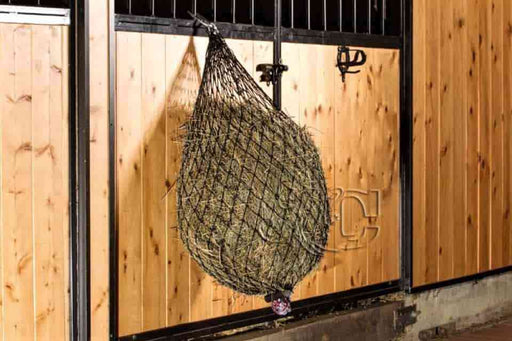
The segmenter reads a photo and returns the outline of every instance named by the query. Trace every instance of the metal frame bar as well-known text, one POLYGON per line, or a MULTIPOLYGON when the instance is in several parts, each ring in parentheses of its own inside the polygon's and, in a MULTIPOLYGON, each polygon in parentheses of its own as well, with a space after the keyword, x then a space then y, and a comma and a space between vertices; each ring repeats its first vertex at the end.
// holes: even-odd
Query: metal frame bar
MULTIPOLYGON (((273 64, 276 65, 281 64, 281 30, 282 4, 282 0, 274 0, 274 24, 275 26, 273 32, 274 36, 273 53, 273 64)), ((281 77, 279 74, 273 85, 273 102, 275 107, 280 110, 281 108, 281 90, 282 84, 281 77)))
POLYGON ((70 266, 70 340, 89 341, 91 328, 90 321, 90 209, 89 132, 89 116, 90 112, 89 93, 89 17, 88 13, 89 9, 88 0, 76 0, 71 3, 71 22, 69 51, 70 69, 70 95, 69 126, 70 144, 69 148, 70 158, 70 266))
POLYGON ((56 25, 70 25, 70 9, 66 8, 58 8, 40 7, 28 6, 6 5, 0 5, 0 22, 5 23, 37 24, 56 25))
MULTIPOLYGON (((115 160, 116 154, 116 98, 115 94, 116 88, 116 46, 115 21, 115 1, 109 0, 108 18, 109 20, 108 26, 109 34, 108 38, 109 74, 109 110, 108 114, 109 118, 109 212, 109 300, 109 334, 110 340, 118 340, 118 316, 119 306, 118 283, 118 236, 116 186, 117 181, 116 172, 116 164, 115 160)), ((176 0, 174 0, 173 16, 176 17, 176 0)))
MULTIPOLYGON (((269 308, 262 309, 191 323, 120 337, 119 340, 124 341, 136 340, 140 341, 159 340, 157 341, 170 340, 187 340, 210 336, 225 331, 243 327, 254 326, 259 324, 278 320, 283 318, 278 316, 269 308)), ((337 311, 343 311, 357 307, 358 302, 369 298, 373 298, 397 292, 400 289, 398 281, 394 281, 375 285, 297 301, 293 303, 293 309, 286 319, 287 323, 305 318, 309 316, 331 313, 337 311)))
MULTIPOLYGON (((348 32, 328 31, 314 31, 305 29, 289 28, 281 27, 281 42, 288 42, 339 45, 345 45, 359 47, 382 48, 400 49, 402 45, 401 37, 397 36, 386 36, 378 34, 372 35, 348 32)), ((115 31, 141 32, 183 35, 207 36, 206 30, 201 27, 194 27, 193 20, 181 19, 155 18, 151 17, 120 14, 115 14, 115 31)), ((215 24, 221 33, 225 38, 232 38, 256 40, 274 41, 274 28, 270 27, 241 24, 221 23, 220 22, 215 24)))
POLYGON ((413 196, 413 91, 413 32, 412 28, 413 22, 413 18, 412 1, 406 0, 401 0, 401 17, 402 49, 400 55, 400 66, 401 70, 400 75, 400 178, 401 202, 400 201, 401 222, 401 286, 403 290, 409 291, 412 285, 412 258, 413 208, 412 204, 413 196))

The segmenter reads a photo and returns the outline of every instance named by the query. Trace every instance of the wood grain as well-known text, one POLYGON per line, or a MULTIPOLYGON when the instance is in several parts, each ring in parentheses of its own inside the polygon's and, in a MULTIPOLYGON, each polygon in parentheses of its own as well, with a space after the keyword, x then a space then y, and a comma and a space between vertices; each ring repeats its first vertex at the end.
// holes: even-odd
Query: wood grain
POLYGON ((143 325, 142 260, 142 194, 142 150, 141 146, 142 136, 142 102, 141 48, 141 35, 137 33, 117 33, 117 55, 125 57, 117 59, 116 136, 117 208, 119 237, 119 282, 118 286, 119 298, 119 329, 121 335, 130 334, 140 331, 143 325))
POLYGON ((495 1, 468 0, 444 3, 433 1, 415 0, 414 124, 414 233, 421 238, 414 238, 414 286, 460 277, 506 266, 511 262, 510 201, 510 136, 511 88, 510 71, 512 67, 511 47, 512 43, 511 2, 501 0, 495 1), (419 145, 423 139, 423 127, 417 123, 425 109, 425 149, 419 145), (426 58, 424 71, 422 58, 426 58), (423 89, 426 84, 426 91, 423 97, 423 89))
POLYGON ((425 175, 426 167, 426 126, 427 122, 426 115, 426 92, 427 84, 426 63, 427 59, 426 52, 426 34, 427 16, 423 14, 428 0, 416 0, 413 7, 414 12, 413 16, 415 19, 413 27, 413 34, 415 41, 413 55, 413 70, 414 74, 413 81, 414 92, 413 101, 413 196, 413 234, 415 238, 413 250, 413 283, 427 283, 427 234, 426 209, 425 205, 426 199, 426 179, 425 175))
POLYGON ((7 71, 13 76, 3 78, 5 82, 12 81, 11 86, 3 95, 12 104, 4 106, 5 110, 2 114, 5 123, 10 122, 16 123, 3 130, 3 149, 2 153, 3 161, 3 208, 5 212, 2 229, 3 233, 4 291, 4 338, 8 340, 29 339, 34 338, 34 291, 33 282, 34 250, 33 215, 32 195, 33 191, 32 170, 32 83, 31 50, 32 44, 31 27, 24 25, 2 25, 3 35, 9 36, 11 43, 6 54, 11 60, 7 62, 7 71))
POLYGON ((91 339, 97 341, 107 341, 109 337, 109 204, 109 69, 109 48, 108 44, 109 20, 109 1, 91 0, 89 4, 89 15, 92 22, 89 26, 90 85, 89 89, 90 95, 90 172, 92 181, 90 183, 90 228, 94 241, 91 245, 91 264, 94 264, 94 269, 91 273, 91 339))
POLYGON ((479 19, 478 0, 467 0, 466 32, 467 42, 465 53, 467 55, 466 60, 466 69, 465 69, 467 92, 466 118, 466 158, 467 162, 466 169, 466 228, 467 232, 466 237, 466 275, 474 274, 478 272, 479 255, 479 195, 479 146, 478 142, 479 128, 479 81, 480 77, 479 68, 479 19))

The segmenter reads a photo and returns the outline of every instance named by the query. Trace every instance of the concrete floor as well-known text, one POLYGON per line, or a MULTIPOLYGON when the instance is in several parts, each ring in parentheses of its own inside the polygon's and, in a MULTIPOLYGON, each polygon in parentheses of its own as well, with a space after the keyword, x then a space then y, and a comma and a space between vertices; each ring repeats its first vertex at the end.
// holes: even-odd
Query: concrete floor
POLYGON ((512 340, 512 317, 494 326, 470 332, 466 332, 448 339, 446 340, 453 341, 477 341, 481 340, 492 341, 499 341, 512 340))

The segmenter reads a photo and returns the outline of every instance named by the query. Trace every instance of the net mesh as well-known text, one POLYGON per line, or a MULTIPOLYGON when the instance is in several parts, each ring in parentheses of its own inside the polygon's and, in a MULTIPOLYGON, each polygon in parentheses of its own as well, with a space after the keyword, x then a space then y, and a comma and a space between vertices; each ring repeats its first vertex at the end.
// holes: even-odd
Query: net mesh
POLYGON ((181 168, 177 184, 178 223, 181 238, 187 250, 204 271, 215 278, 218 282, 239 292, 250 295, 270 295, 281 292, 290 292, 320 261, 327 241, 330 221, 326 184, 318 152, 309 133, 284 113, 274 107, 271 100, 241 65, 218 32, 210 31, 204 71, 193 114, 185 125, 186 130, 181 168))

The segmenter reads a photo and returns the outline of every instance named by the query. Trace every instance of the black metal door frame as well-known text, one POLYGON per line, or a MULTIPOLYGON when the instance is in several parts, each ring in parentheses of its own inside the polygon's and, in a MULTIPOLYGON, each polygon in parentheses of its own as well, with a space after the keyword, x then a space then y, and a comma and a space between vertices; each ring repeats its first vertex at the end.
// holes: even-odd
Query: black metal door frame
POLYGON ((69 96, 69 187, 70 201, 69 206, 70 246, 70 294, 70 340, 86 341, 90 340, 91 330, 90 311, 90 201, 89 132, 89 116, 90 112, 89 83, 89 4, 88 0, 72 0, 70 4, 71 23, 69 37, 69 96))
MULTIPOLYGON (((275 28, 237 24, 215 23, 225 38, 274 41, 274 65, 281 60, 280 48, 282 42, 291 42, 374 47, 398 49, 400 53, 400 276, 399 280, 302 300, 295 302, 292 314, 293 319, 354 307, 360 300, 402 290, 410 291, 412 272, 412 0, 401 0, 401 36, 393 36, 362 34, 343 32, 313 31, 302 29, 281 28, 278 33, 275 28)), ((116 219, 115 118, 115 69, 116 65, 115 44, 115 31, 145 32, 169 34, 207 36, 206 30, 194 26, 192 20, 145 17, 114 13, 114 0, 110 2, 109 63, 110 102, 109 110, 110 134, 109 138, 110 148, 109 163, 110 233, 110 310, 110 340, 179 340, 210 335, 227 330, 277 320, 276 315, 268 308, 154 330, 122 337, 118 333, 118 228, 116 219)), ((280 80, 274 87, 274 102, 278 107, 281 101, 280 80)), ((275 14, 280 12, 281 0, 275 0, 275 14)), ((275 15, 275 27, 280 27, 280 21, 275 15)))

